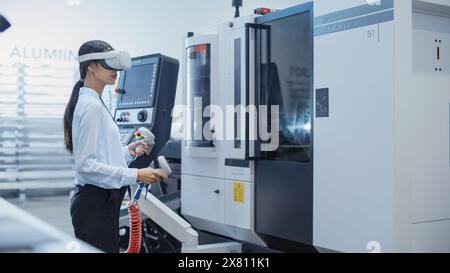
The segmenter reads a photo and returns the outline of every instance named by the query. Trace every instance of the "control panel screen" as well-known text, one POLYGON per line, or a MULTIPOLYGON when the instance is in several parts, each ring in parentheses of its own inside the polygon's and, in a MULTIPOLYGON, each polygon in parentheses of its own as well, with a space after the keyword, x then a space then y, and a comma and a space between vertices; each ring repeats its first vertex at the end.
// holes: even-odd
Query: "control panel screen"
POLYGON ((157 68, 156 64, 147 64, 145 65, 137 66, 125 72, 123 92, 120 96, 119 107, 125 107, 129 108, 140 107, 154 107, 155 85, 157 68))

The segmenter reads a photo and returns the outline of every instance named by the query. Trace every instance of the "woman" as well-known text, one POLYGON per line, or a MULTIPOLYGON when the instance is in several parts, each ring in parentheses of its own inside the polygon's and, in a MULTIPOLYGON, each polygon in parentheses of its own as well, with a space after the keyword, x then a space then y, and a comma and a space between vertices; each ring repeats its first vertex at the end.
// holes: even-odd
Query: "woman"
MULTIPOLYGON (((117 76, 117 71, 98 60, 80 62, 80 71, 81 79, 74 87, 64 115, 65 144, 68 151, 73 154, 75 162, 75 180, 76 190, 71 203, 71 215, 76 237, 106 252, 113 253, 119 252, 119 217, 120 209, 127 187, 135 184, 139 181, 148 184, 156 183, 168 178, 163 172, 149 168, 141 169, 131 169, 126 166, 135 158, 141 156, 150 148, 142 141, 121 147, 119 130, 112 116, 102 101, 101 96, 105 86, 115 84, 117 76), (135 150, 140 145, 144 146, 137 155, 135 150)), ((102 41, 89 41, 82 45, 79 51, 79 57, 87 54, 114 51, 110 45, 102 41)))

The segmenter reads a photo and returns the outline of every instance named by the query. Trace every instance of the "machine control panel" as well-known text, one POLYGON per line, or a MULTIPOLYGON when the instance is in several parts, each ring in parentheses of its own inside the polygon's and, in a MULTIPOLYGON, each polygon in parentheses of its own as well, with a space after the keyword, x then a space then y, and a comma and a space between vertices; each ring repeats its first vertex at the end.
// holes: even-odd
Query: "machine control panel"
POLYGON ((139 133, 147 130, 154 135, 154 144, 149 154, 137 158, 129 164, 131 168, 144 168, 149 166, 155 160, 166 143, 170 138, 172 119, 171 115, 174 105, 177 84, 179 65, 179 61, 161 54, 150 55, 133 58, 131 68, 120 73, 120 77, 117 92, 116 109, 114 113, 114 118, 120 130, 120 141, 123 146, 133 142, 141 140, 143 135, 139 133))
POLYGON ((150 125, 153 121, 153 118, 154 108, 141 108, 137 109, 132 109, 116 110, 115 117, 116 121, 118 125, 130 125, 130 126, 146 124, 150 123, 150 125))

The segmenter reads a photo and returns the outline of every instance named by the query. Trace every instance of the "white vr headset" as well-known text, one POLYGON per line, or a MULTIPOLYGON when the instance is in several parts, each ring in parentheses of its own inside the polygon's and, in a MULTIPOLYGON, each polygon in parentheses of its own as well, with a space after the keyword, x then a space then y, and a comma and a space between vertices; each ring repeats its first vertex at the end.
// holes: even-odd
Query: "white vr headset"
POLYGON ((110 52, 92 53, 80 56, 78 58, 79 64, 84 62, 89 61, 99 60, 102 66, 107 69, 111 70, 115 70, 122 71, 131 68, 132 64, 131 61, 131 57, 129 53, 125 51, 108 51, 110 52))

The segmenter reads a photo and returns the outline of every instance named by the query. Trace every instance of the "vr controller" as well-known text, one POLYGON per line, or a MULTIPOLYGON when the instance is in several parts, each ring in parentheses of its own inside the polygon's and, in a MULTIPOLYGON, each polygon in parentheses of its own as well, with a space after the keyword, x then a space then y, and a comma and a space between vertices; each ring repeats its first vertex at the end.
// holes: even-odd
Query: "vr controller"
MULTIPOLYGON (((152 149, 155 144, 155 137, 153 133, 151 131, 144 127, 141 128, 135 132, 135 138, 138 142, 143 140, 148 146, 149 144, 149 149, 146 153, 147 156, 149 156, 152 149)), ((168 176, 172 173, 172 171, 165 157, 161 156, 156 159, 156 163, 158 164, 160 169, 168 176)), ((140 152, 143 147, 143 145, 139 145, 135 151, 137 155, 140 152)))
MULTIPOLYGON (((154 144, 155 137, 153 133, 147 129, 147 128, 143 127, 135 132, 135 139, 138 141, 144 140, 150 147, 146 154, 148 156, 154 144)), ((168 176, 173 173, 170 166, 164 156, 159 156, 150 166, 156 167, 168 176)), ((146 185, 140 181, 139 186, 134 195, 132 199, 136 201, 139 200, 142 192, 145 187, 146 190, 145 197, 149 192, 152 185, 146 185)), ((138 154, 144 145, 140 145, 135 150, 136 154, 138 154)))
POLYGON ((159 166, 160 169, 168 176, 173 173, 172 172, 172 171, 169 164, 164 156, 161 156, 157 158, 157 162, 159 166))
MULTIPOLYGON (((148 157, 155 143, 155 135, 145 127, 143 127, 141 128, 135 132, 135 138, 137 141, 141 141, 143 140, 148 146, 149 144, 149 149, 146 153, 146 154, 148 157)), ((144 145, 139 145, 135 151, 137 155, 141 150, 143 146, 144 145)))

